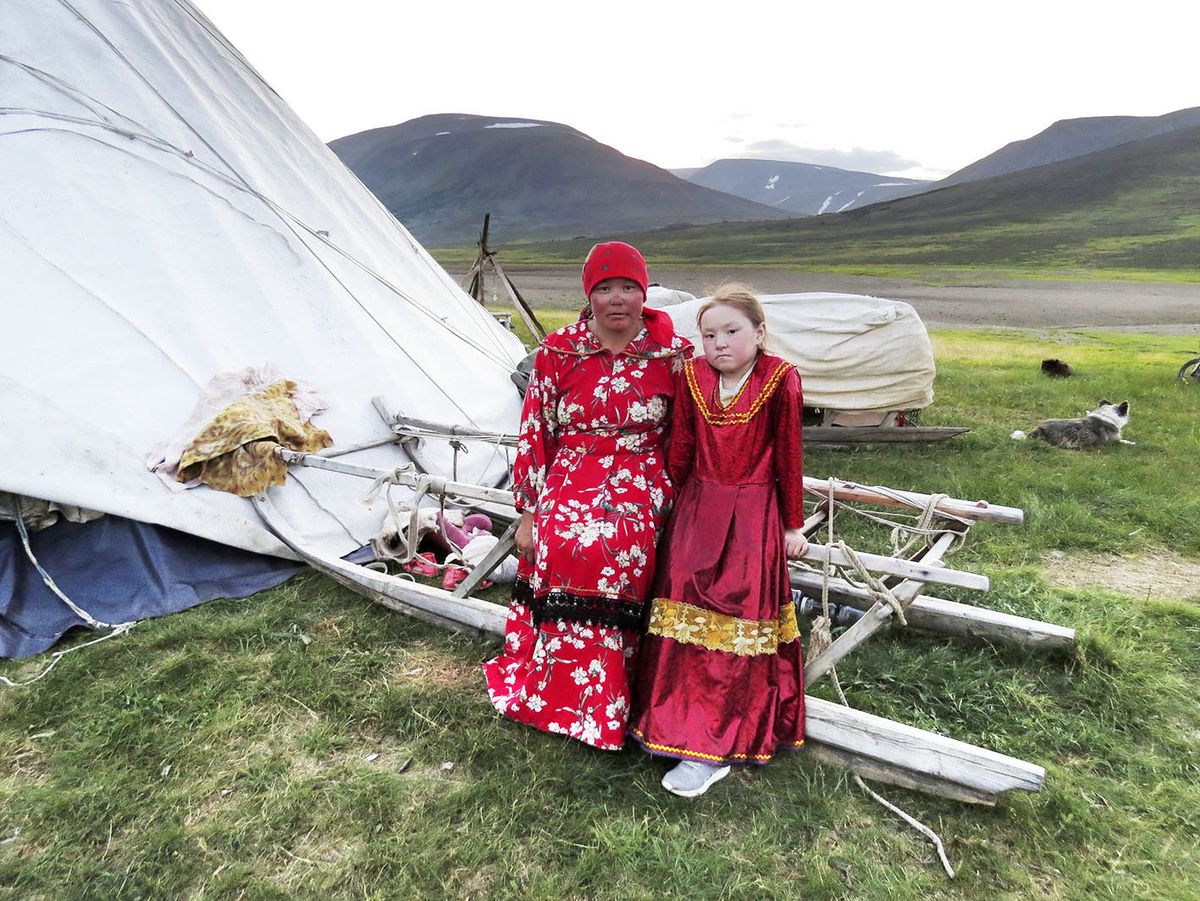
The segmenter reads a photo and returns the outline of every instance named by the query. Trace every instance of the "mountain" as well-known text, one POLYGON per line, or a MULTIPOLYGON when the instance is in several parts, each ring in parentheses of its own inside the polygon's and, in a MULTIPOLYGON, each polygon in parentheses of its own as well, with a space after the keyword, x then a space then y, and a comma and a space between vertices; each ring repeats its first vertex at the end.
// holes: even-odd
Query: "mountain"
POLYGON ((545 121, 452 114, 424 116, 395 126, 369 130, 335 140, 328 146, 418 239, 427 245, 473 243, 486 212, 491 212, 491 235, 498 241, 579 235, 602 236, 679 224, 784 218, 788 213, 681 180, 665 170, 628 157, 568 126, 545 121))
MULTIPOLYGON (((1158 134, 1082 156, 985 179, 954 185, 838 214, 783 221, 706 226, 641 234, 629 238, 649 257, 681 265, 712 260, 784 264, 802 267, 880 267, 886 270, 991 267, 1055 273, 1104 270, 1197 271, 1200 266, 1200 238, 1195 223, 1200 204, 1200 127, 1158 134)), ((587 250, 574 241, 541 248, 546 258, 574 259, 587 250)))
POLYGON ((1059 120, 1034 137, 1010 143, 991 154, 961 169, 936 184, 940 187, 992 177, 1077 157, 1120 145, 1183 129, 1200 126, 1200 107, 1180 110, 1157 117, 1112 116, 1059 120))
POLYGON ((674 170, 680 177, 697 184, 791 212, 812 215, 843 211, 926 190, 934 184, 928 181, 888 177, 868 173, 812 164, 752 159, 723 159, 697 170, 674 170))

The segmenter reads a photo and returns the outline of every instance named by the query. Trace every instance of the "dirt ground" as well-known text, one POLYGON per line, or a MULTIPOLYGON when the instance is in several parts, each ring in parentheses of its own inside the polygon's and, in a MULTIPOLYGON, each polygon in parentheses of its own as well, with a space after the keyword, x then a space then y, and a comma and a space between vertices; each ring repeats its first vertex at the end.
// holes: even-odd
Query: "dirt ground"
POLYGON ((1192 600, 1200 603, 1200 561, 1184 557, 1170 549, 1152 548, 1141 553, 1128 555, 1104 554, 1079 554, 1067 555, 1059 551, 1050 551, 1044 560, 1045 570, 1052 582, 1069 588, 1101 588, 1146 599, 1160 598, 1192 600))
MULTIPOLYGON (((725 279, 745 282, 764 294, 821 291, 865 294, 907 301, 916 309, 928 328, 1012 327, 1017 328, 1083 328, 1149 332, 1159 334, 1200 335, 1200 284, 1046 281, 989 279, 950 285, 931 285, 918 280, 755 269, 711 269, 697 270, 651 269, 653 281, 702 296, 708 287, 725 279)), ((570 307, 583 301, 578 269, 504 267, 532 307, 570 307)), ((451 275, 461 282, 466 272, 451 270, 451 275)), ((497 302, 505 302, 502 290, 497 302)))

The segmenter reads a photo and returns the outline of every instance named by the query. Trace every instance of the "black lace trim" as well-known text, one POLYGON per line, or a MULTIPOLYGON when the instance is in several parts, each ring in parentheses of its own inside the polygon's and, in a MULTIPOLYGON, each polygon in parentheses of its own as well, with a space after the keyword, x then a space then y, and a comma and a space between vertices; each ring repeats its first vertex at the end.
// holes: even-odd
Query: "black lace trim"
POLYGON ((526 579, 516 579, 512 595, 513 600, 524 605, 529 609, 535 627, 546 621, 564 620, 590 625, 630 629, 640 629, 643 624, 645 603, 634 600, 581 595, 555 589, 536 597, 526 579))

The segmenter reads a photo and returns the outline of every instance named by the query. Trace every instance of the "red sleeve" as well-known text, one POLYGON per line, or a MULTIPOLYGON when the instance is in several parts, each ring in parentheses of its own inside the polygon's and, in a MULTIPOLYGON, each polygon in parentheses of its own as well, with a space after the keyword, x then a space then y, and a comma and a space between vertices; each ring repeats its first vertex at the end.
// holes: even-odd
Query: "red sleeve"
POLYGON ((772 397, 775 429, 774 450, 774 466, 779 505, 785 529, 799 529, 804 521, 803 487, 802 414, 803 405, 801 383, 798 373, 793 367, 782 380, 772 397))
POLYGON ((668 474, 677 491, 683 487, 695 464, 696 437, 696 411, 684 370, 675 374, 674 383, 675 394, 667 459, 668 474))
POLYGON ((557 355, 543 348, 537 353, 523 405, 517 453, 513 469, 513 490, 517 512, 533 512, 536 508, 537 499, 544 485, 547 469, 554 458, 557 447, 557 373, 554 369, 557 355))

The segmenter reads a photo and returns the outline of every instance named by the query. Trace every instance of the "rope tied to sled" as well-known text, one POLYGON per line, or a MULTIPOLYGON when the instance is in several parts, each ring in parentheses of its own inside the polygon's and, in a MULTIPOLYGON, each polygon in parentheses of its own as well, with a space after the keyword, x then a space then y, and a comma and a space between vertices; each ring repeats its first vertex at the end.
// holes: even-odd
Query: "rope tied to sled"
MULTIPOLYGON (((822 614, 813 621, 808 652, 811 657, 819 654, 832 644, 832 621, 829 608, 829 583, 833 565, 828 554, 822 564, 822 614)), ((954 879, 956 874, 946 855, 943 842, 938 834, 870 788, 857 773, 852 773, 852 778, 856 785, 873 799, 923 834, 934 845, 942 865, 949 878, 954 879)), ((903 612, 903 606, 880 580, 868 573, 858 557, 842 540, 837 539, 836 544, 847 556, 856 571, 862 576, 875 600, 887 603, 902 624, 907 624, 903 612)), ((835 508, 834 480, 830 478, 827 502, 827 545, 832 548, 835 544, 833 525, 835 508)), ((946 495, 934 495, 929 500, 916 528, 928 532, 933 521, 933 512, 946 495)), ((829 675, 842 705, 850 708, 835 667, 830 668, 829 675)), ((901 526, 893 530, 893 546, 897 544, 896 537, 901 526)), ((916 540, 919 531, 905 546, 906 551, 916 540)))

